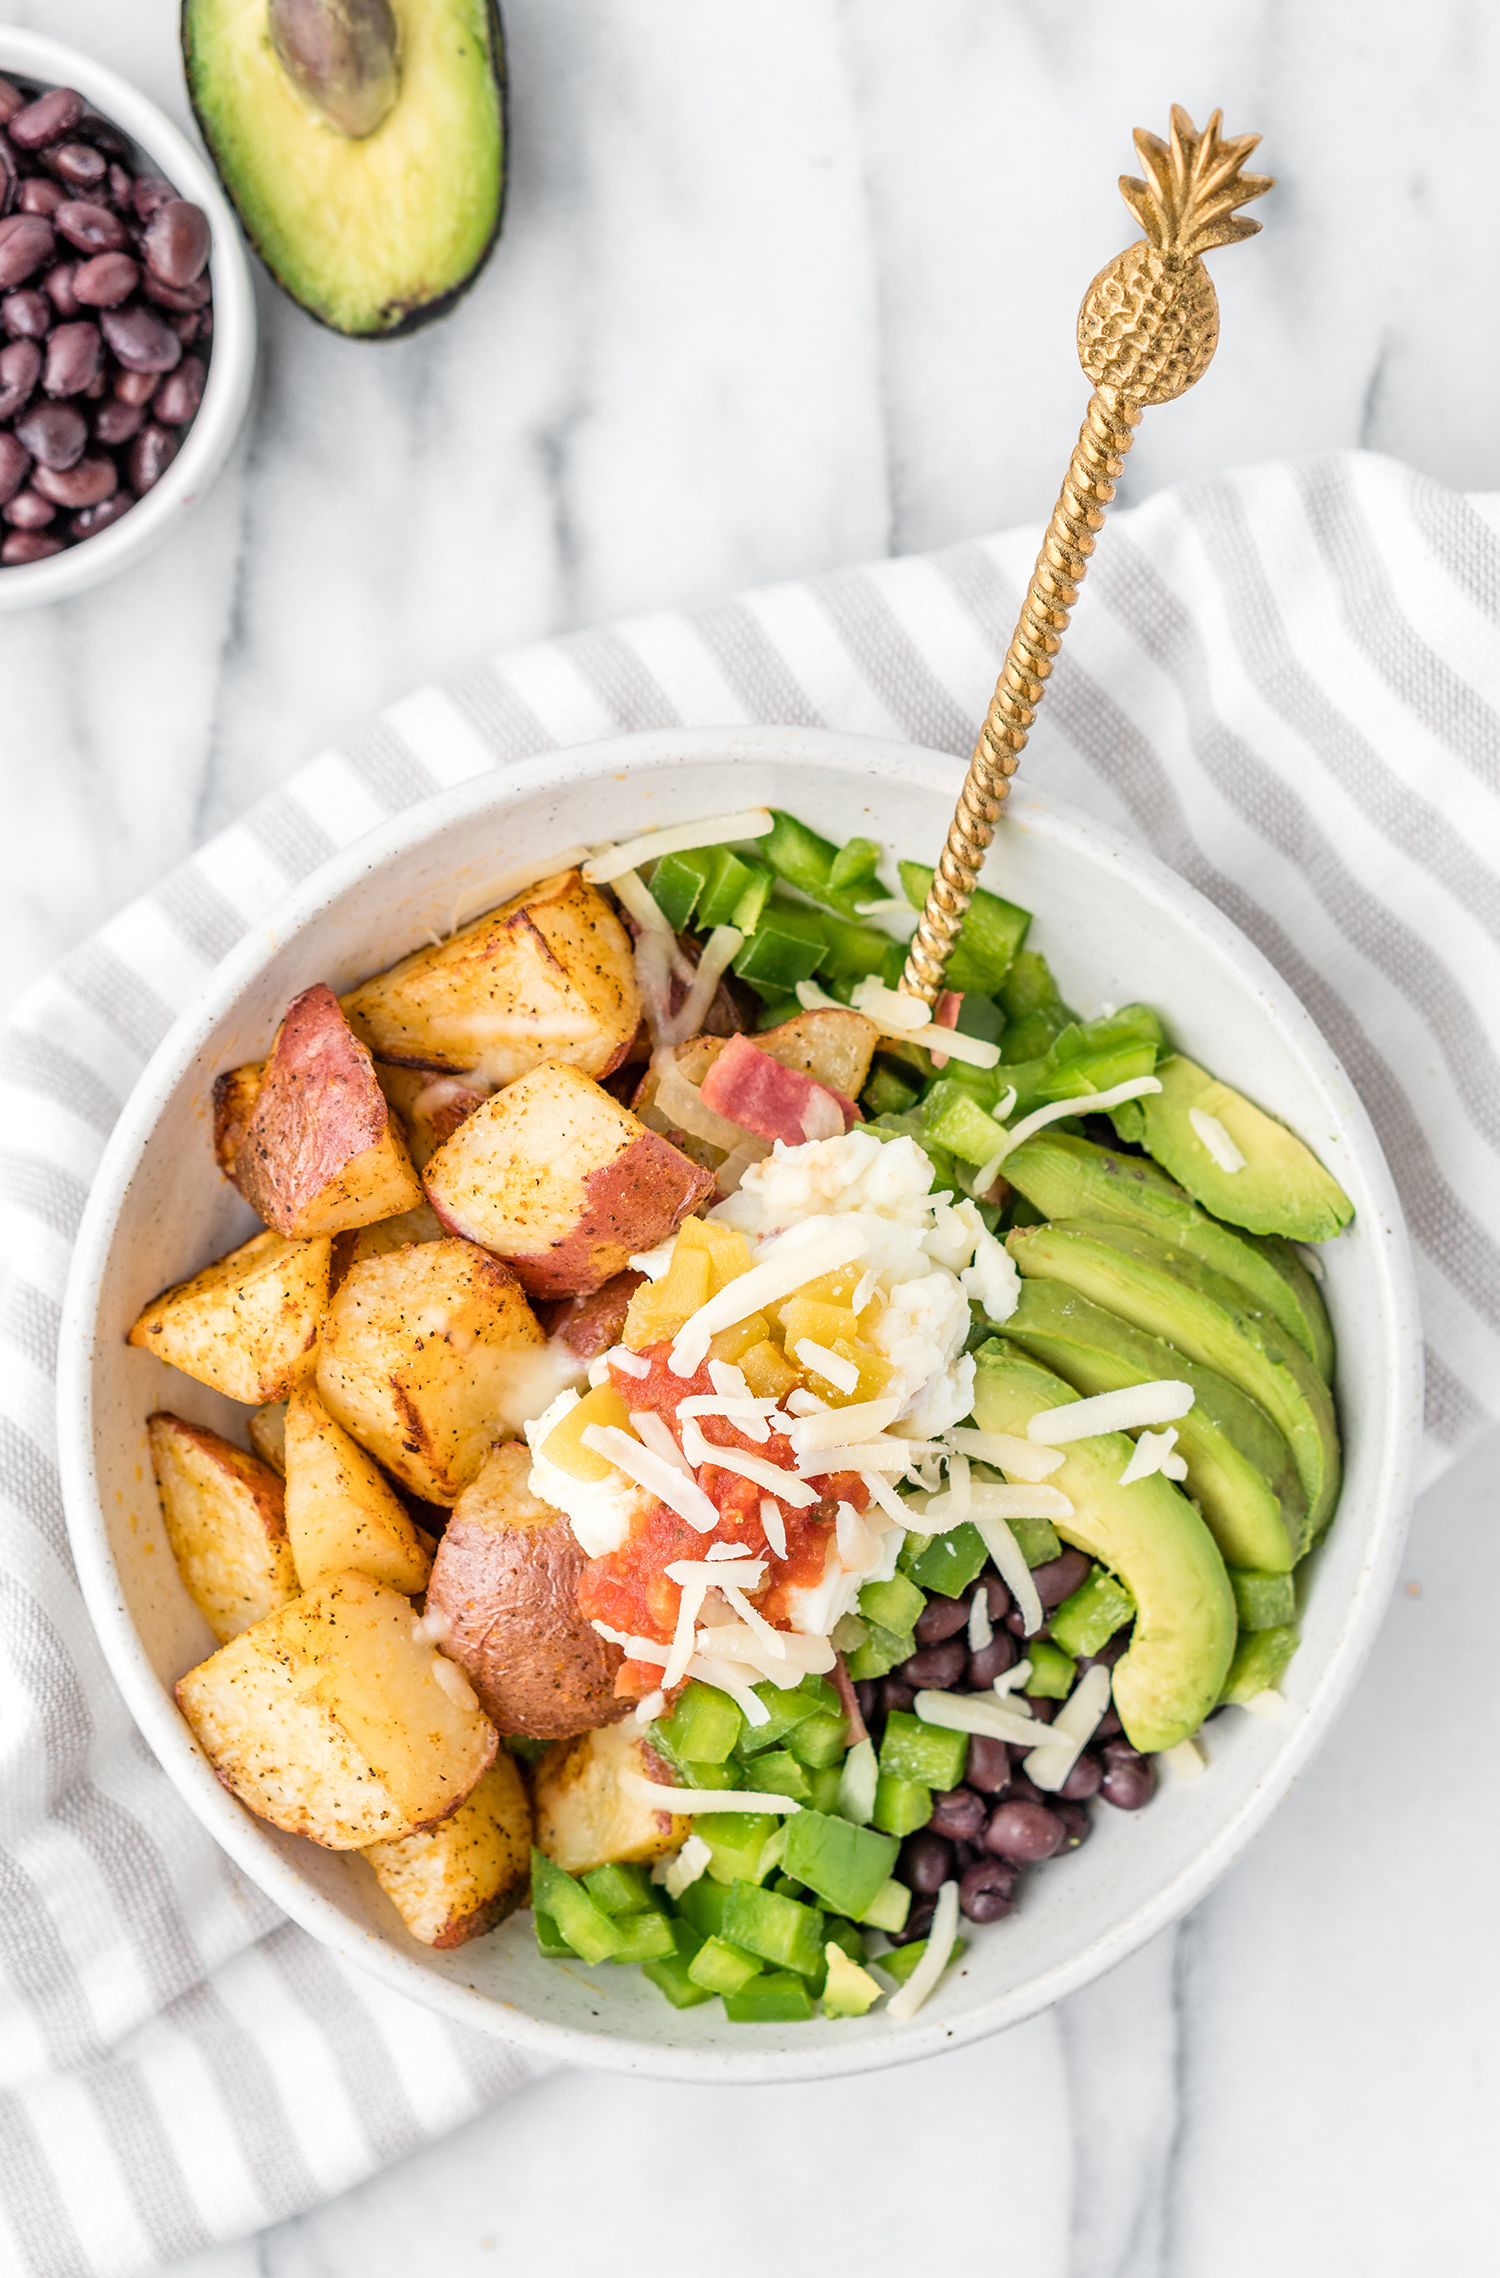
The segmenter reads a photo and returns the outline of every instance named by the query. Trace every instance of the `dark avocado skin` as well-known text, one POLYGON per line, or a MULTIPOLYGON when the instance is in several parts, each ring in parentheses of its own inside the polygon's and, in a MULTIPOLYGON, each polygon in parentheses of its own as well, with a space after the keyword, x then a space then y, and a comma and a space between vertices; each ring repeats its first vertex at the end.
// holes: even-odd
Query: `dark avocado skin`
POLYGON ((248 242, 279 289, 315 321, 341 338, 378 342, 406 338, 449 315, 472 288, 487 267, 502 230, 509 186, 510 129, 505 35, 498 0, 485 0, 489 28, 490 66, 500 113, 501 151, 500 185, 493 224, 484 246, 464 277, 446 293, 411 308, 397 323, 381 330, 350 332, 332 323, 319 309, 293 292, 264 252, 244 214, 236 188, 219 167, 212 124, 199 103, 192 48, 191 15, 193 0, 181 0, 180 33, 186 88, 199 132, 223 187, 232 202, 248 242))

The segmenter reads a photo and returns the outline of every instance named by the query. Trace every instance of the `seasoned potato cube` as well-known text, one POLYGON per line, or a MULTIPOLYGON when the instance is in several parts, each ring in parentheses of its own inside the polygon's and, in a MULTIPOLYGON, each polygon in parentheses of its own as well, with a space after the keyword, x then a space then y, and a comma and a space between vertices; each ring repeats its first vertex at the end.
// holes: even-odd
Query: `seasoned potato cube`
POLYGON ((228 1644, 178 1682, 177 1702, 219 1777, 248 1807, 281 1828, 341 1851, 402 1837, 439 1823, 469 1795, 496 1754, 497 1736, 461 1672, 437 1653, 404 1596, 362 1575, 347 1573, 287 1606, 228 1644))
POLYGON ((285 1432, 287 1405, 286 1400, 262 1405, 252 1413, 248 1421, 248 1431, 253 1451, 281 1477, 285 1478, 285 1432))
POLYGON ((350 1022, 383 1062, 457 1072, 471 1071, 484 1082, 503 1086, 545 1060, 564 1060, 590 1075, 603 1076, 624 1062, 640 1021, 640 1002, 629 936, 608 902, 573 869, 537 883, 458 932, 439 947, 422 948, 349 994, 343 1002, 350 1022))
POLYGON ((555 1301, 539 1311, 546 1332, 585 1365, 620 1341, 631 1299, 646 1277, 637 1270, 628 1270, 614 1276, 598 1289, 588 1295, 555 1301))
POLYGON ((185 1587, 221 1644, 227 1642, 297 1596, 299 1585, 284 1523, 282 1482, 266 1464, 210 1431, 164 1411, 148 1418, 148 1439, 168 1539, 185 1587))
POLYGON ((380 1088, 368 1050, 352 1032, 331 990, 319 983, 298 996, 288 1008, 266 1064, 251 1114, 234 1141, 234 1183, 266 1223, 285 1236, 303 1238, 334 1233, 397 1215, 421 1202, 421 1188, 407 1151, 405 1137, 380 1088))
POLYGON ((134 1325, 127 1340, 229 1397, 251 1405, 281 1400, 310 1368, 328 1298, 331 1244, 328 1238, 295 1241, 267 1231, 153 1300, 134 1325))
POLYGON ((425 1588, 431 1562, 404 1507, 375 1462, 331 1416, 314 1386, 306 1383, 293 1392, 286 1414, 285 1524, 301 1588, 309 1591, 339 1572, 357 1571, 411 1596, 425 1588))
POLYGON ((466 1801, 435 1829, 370 1846, 364 1853, 385 1893, 396 1906, 408 1931, 421 1942, 436 1949, 450 1949, 485 1934, 524 1902, 528 1890, 531 1814, 525 1788, 513 1758, 502 1749, 466 1801))
POLYGON ((587 1294, 625 1268, 631 1254, 654 1247, 713 1192, 714 1179, 657 1134, 648 1131, 604 1089, 570 1065, 551 1061, 524 1076, 474 1112, 429 1163, 425 1176, 429 1197, 443 1223, 508 1259, 525 1288, 539 1296, 587 1294))
POLYGON ((420 1171, 436 1150, 490 1093, 491 1086, 475 1079, 376 1062, 375 1073, 388 1103, 401 1120, 414 1166, 420 1171))
POLYGON ((620 1773, 629 1770, 659 1781, 662 1776, 658 1759, 648 1753, 642 1732, 632 1719, 557 1744, 539 1761, 534 1786, 537 1847, 568 1873, 581 1874, 610 1861, 652 1861, 680 1847, 693 1827, 690 1819, 656 1810, 621 1786, 620 1773))
POLYGON ((395 1217, 338 1235, 334 1238, 331 1281, 334 1288, 338 1286, 352 1266, 367 1258, 383 1255, 413 1243, 444 1239, 445 1230, 425 1200, 416 1207, 395 1217))
POLYGON ((504 1264, 475 1245, 448 1237, 365 1259, 350 1269, 330 1303, 318 1356, 317 1389, 333 1417, 404 1485, 426 1500, 451 1505, 477 1474, 498 1432, 519 1402, 524 1416, 537 1364, 526 1357, 544 1345, 543 1334, 515 1278, 504 1264))
POLYGON ((855 1100, 867 1079, 878 1034, 873 1024, 859 1012, 824 1009, 805 1011, 753 1039, 756 1046, 784 1065, 806 1074, 816 1082, 855 1100))
POLYGON ((444 1650, 466 1671, 484 1708, 502 1733, 553 1739, 616 1721, 629 1705, 613 1695, 614 1678, 623 1658, 621 1649, 598 1635, 578 1610, 578 1582, 588 1562, 565 1516, 529 1493, 530 1453, 524 1441, 508 1441, 494 1448, 475 1482, 459 1498, 433 1564, 426 1605, 442 1635, 444 1650))
POLYGON ((236 1182, 238 1159, 244 1136, 257 1101, 265 1072, 265 1062, 255 1062, 223 1073, 216 1079, 213 1090, 213 1140, 216 1157, 225 1176, 236 1182))

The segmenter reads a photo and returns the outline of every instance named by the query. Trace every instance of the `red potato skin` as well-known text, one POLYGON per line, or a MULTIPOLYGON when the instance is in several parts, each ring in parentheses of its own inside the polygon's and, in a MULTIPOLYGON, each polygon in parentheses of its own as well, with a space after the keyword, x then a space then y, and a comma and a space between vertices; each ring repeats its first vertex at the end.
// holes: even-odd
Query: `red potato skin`
POLYGON ((615 1275, 593 1294, 555 1301, 544 1307, 538 1315, 548 1336, 559 1341, 583 1363, 594 1359, 620 1342, 630 1298, 646 1276, 637 1271, 629 1270, 615 1275))
MULTIPOLYGON (((622 1270, 629 1257, 666 1239, 715 1192, 715 1175, 688 1163, 686 1156, 654 1133, 643 1131, 629 1159, 622 1157, 588 1174, 583 1183, 583 1206, 571 1231, 542 1252, 506 1254, 506 1262, 530 1297, 541 1299, 593 1294, 622 1270), (648 1226, 642 1226, 642 1197, 649 1194, 657 1201, 648 1226)), ((435 1214, 450 1231, 471 1240, 476 1238, 471 1229, 449 1218, 437 1197, 428 1192, 435 1214)))
POLYGON ((304 1212, 355 1158, 377 1146, 386 1135, 390 1112, 375 1076, 371 1055, 350 1030, 333 991, 320 982, 302 993, 289 1006, 268 1061, 256 1101, 235 1154, 235 1184, 267 1225, 288 1236, 299 1233, 304 1212))

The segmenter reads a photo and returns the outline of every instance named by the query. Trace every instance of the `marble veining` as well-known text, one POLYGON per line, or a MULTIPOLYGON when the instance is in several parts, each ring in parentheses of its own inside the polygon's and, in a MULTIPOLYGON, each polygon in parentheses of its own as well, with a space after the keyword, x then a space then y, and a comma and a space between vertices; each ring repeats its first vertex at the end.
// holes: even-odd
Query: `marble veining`
MULTIPOLYGON (((362 348, 320 331, 264 286, 262 371, 245 444, 198 516, 133 575, 56 610, 0 620, 0 964, 8 997, 254 797, 386 701, 477 654, 587 623, 1044 516, 1086 398, 1071 340, 1081 290, 1130 233, 1114 188, 1135 122, 1162 126, 1171 99, 1260 130, 1278 189, 1256 244, 1217 261, 1224 345, 1204 387, 1145 424, 1123 497, 1225 465, 1363 442, 1467 489, 1500 490, 1500 435, 1492 411, 1500 300, 1486 285, 1500 194, 1490 156, 1500 17, 1465 0, 1436 0, 1416 18, 1393 0, 1250 0, 1235 10, 1159 0, 1044 8, 987 0, 505 0, 513 77, 512 195, 500 254, 456 320, 404 344, 362 348)), ((1488 1618, 1500 1580, 1493 1440, 1423 1501, 1398 1598, 1355 1698, 1324 1753, 1245 1860, 1193 1917, 1104 1982, 998 2042, 878 2078, 781 2091, 702 2091, 560 2074, 327 2209, 179 2268, 175 2278, 323 2278, 521 2267, 653 2275, 671 2252, 667 2221, 711 2250, 716 2278, 776 2267, 985 2267, 1042 2278, 1289 2278, 1487 2265, 1500 1971, 1489 1923, 1500 1850, 1479 1777, 1498 1738, 1488 1618), (665 2146, 676 2170, 669 2217, 657 2191, 665 2146)), ((168 0, 11 0, 10 17, 94 51, 185 118, 168 0)))

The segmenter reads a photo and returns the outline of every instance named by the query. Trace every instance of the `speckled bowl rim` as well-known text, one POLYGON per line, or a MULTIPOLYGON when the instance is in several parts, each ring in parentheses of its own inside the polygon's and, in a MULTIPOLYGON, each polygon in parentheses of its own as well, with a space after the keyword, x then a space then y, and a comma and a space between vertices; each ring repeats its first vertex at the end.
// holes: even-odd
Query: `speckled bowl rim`
POLYGON ((460 785, 407 810, 335 855, 247 934, 173 1026, 137 1084, 107 1145, 80 1224, 62 1316, 58 1394, 59 1456, 67 1523, 85 1601, 121 1693, 163 1768, 215 1839, 284 1913, 340 1955, 430 2009, 547 2058, 625 2073, 717 2083, 816 2079, 918 2060, 1020 2023, 1116 1966, 1201 1899, 1244 1851, 1331 1729, 1366 1658, 1394 1585, 1415 1485, 1421 1421, 1421 1342, 1415 1285, 1403 1217, 1374 1129, 1338 1061, 1282 978, 1220 911, 1148 853, 1082 812, 1020 787, 1012 802, 1018 822, 1127 877, 1144 902, 1191 924, 1207 950, 1234 967, 1274 1020, 1288 1048, 1341 1098, 1341 1129, 1377 1204, 1377 1289, 1386 1358, 1376 1493, 1361 1567, 1307 1716, 1275 1764, 1186 1865, 1142 1903, 1067 1959, 956 2016, 927 2016, 860 2042, 764 2049, 747 2030, 744 2048, 681 2048, 561 2025, 434 1973, 384 1936, 357 1927, 262 1838, 256 1821, 217 1783, 153 1668, 127 1609, 108 1541, 93 1460, 92 1375, 101 1284, 136 1166, 162 1108, 218 1023, 272 957, 360 878, 458 821, 492 817, 520 798, 695 761, 771 760, 843 771, 868 791, 883 778, 951 800, 956 774, 951 756, 823 730, 756 728, 659 731, 533 758, 460 785))
POLYGON ((71 598, 117 574, 149 552, 209 490, 233 447, 248 408, 255 370, 257 330, 253 286, 237 220, 210 165, 154 104, 114 71, 67 45, 16 26, 0 25, 0 73, 73 88, 139 146, 183 195, 207 212, 213 235, 209 271, 213 289, 214 332, 204 397, 178 454, 156 485, 121 520, 100 534, 43 561, 0 570, 0 614, 71 598))

